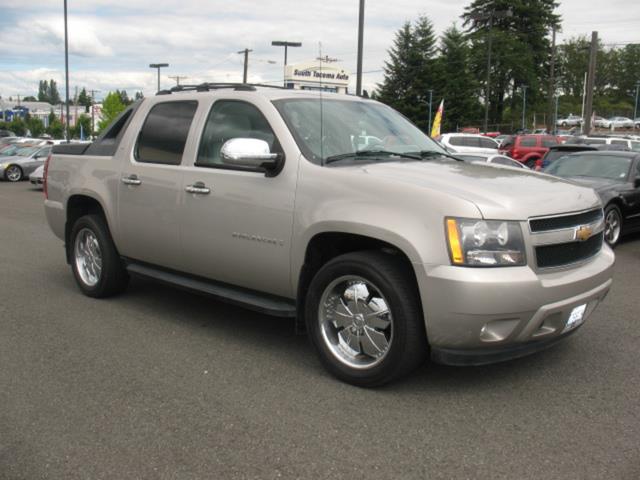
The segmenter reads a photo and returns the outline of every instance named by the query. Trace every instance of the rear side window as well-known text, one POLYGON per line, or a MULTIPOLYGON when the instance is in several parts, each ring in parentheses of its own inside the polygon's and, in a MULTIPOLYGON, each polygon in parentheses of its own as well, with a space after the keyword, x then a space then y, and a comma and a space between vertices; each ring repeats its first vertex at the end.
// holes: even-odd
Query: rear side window
POLYGON ((486 138, 481 138, 477 140, 481 141, 480 142, 480 146, 483 148, 487 148, 496 149, 498 148, 497 144, 493 140, 486 138))
POLYGON ((542 139, 542 143, 543 147, 548 147, 558 145, 558 140, 552 137, 545 137, 542 139))
POLYGON ((537 143, 535 137, 522 137, 520 141, 520 146, 525 147, 535 147, 537 143))
POLYGON ((135 157, 138 162, 153 163, 172 165, 180 165, 190 127, 197 107, 197 101, 177 101, 156 104, 150 111, 145 121, 138 138, 135 157))
POLYGON ((475 137, 462 137, 462 144, 463 146, 472 147, 476 148, 480 146, 479 138, 475 137))
POLYGON ((611 140, 611 144, 616 145, 621 145, 628 146, 628 144, 626 140, 617 140, 613 139, 615 140, 611 140))
POLYGON ((461 146, 465 145, 463 137, 455 136, 449 138, 449 143, 454 146, 461 146))

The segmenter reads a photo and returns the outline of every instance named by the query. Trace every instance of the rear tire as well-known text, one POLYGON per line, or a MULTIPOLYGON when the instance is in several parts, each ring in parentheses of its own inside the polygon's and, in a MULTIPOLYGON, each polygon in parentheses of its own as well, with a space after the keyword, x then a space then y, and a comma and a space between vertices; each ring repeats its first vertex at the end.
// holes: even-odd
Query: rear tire
POLYGON ((363 387, 379 386, 402 377, 423 363, 429 352, 423 317, 414 276, 411 267, 396 256, 378 251, 364 251, 342 255, 331 260, 320 269, 311 282, 305 303, 305 315, 307 330, 322 364, 331 374, 350 384, 363 387))
POLYGON ((536 165, 536 161, 539 159, 534 158, 527 160, 525 163, 526 166, 532 170, 535 170, 536 165))
POLYGON ((101 215, 92 214, 80 217, 74 224, 71 231, 69 245, 72 270, 76 281, 80 289, 85 295, 96 298, 105 298, 124 291, 127 287, 129 278, 126 270, 113 242, 105 220, 101 215))
POLYGON ((10 165, 5 169, 4 176, 5 180, 12 182, 20 182, 23 178, 23 172, 21 168, 17 165, 10 165))

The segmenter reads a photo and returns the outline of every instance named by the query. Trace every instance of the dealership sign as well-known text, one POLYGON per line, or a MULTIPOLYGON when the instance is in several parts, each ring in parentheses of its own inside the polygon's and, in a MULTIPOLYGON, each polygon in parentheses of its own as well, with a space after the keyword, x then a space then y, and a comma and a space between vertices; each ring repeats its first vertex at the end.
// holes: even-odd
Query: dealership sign
POLYGON ((285 81, 290 82, 296 82, 320 84, 319 83, 347 87, 349 83, 349 73, 342 68, 333 66, 325 63, 315 62, 314 63, 290 65, 286 66, 285 81))

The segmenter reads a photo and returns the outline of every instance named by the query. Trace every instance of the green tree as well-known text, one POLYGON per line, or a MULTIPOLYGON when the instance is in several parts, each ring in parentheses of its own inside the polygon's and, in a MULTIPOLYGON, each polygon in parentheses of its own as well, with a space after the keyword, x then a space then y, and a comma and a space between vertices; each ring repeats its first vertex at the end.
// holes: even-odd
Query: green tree
POLYGON ((492 38, 491 88, 488 93, 486 82, 482 81, 483 96, 489 99, 491 124, 501 124, 507 108, 513 121, 517 117, 523 86, 528 86, 527 95, 529 105, 539 104, 544 108, 544 89, 548 75, 548 66, 551 52, 550 31, 552 27, 559 27, 560 17, 555 13, 558 3, 553 0, 475 0, 466 7, 462 17, 472 44, 472 67, 478 78, 485 80, 487 74, 486 63, 489 39, 492 38))
POLYGON ((90 137, 91 133, 91 119, 88 115, 82 114, 78 118, 78 120, 71 133, 74 138, 81 138, 81 132, 85 139, 86 138, 90 137))
POLYGON ((81 92, 79 93, 77 101, 79 105, 81 105, 85 107, 85 112, 88 112, 92 104, 92 100, 90 94, 89 96, 85 88, 82 88, 81 92))
POLYGON ((470 58, 471 52, 469 42, 465 35, 454 25, 445 31, 441 39, 440 56, 438 60, 440 76, 435 92, 434 103, 434 114, 440 99, 444 99, 445 105, 442 126, 442 131, 455 131, 458 127, 469 126, 476 123, 481 116, 481 107, 477 99, 478 95, 479 85, 475 75, 471 70, 470 58))
POLYGON ((407 21, 396 34, 393 45, 389 50, 389 60, 385 62, 383 83, 379 85, 376 94, 377 99, 391 106, 405 115, 424 131, 428 129, 428 103, 429 95, 428 90, 433 89, 438 78, 436 58, 437 45, 432 23, 428 18, 423 16, 418 18, 413 25, 407 21))
POLYGON ((110 124, 127 106, 122 101, 121 95, 117 92, 110 92, 105 98, 102 105, 102 120, 98 124, 98 132, 100 132, 110 124))
POLYGON ((141 91, 136 91, 135 94, 134 101, 142 100, 144 97, 143 92, 141 91))
POLYGON ((39 81, 38 97, 38 101, 47 102, 54 105, 61 103, 60 97, 55 80, 51 79, 50 81, 44 80, 39 81))
POLYGON ((52 122, 50 122, 48 128, 47 126, 46 132, 50 135, 55 139, 60 139, 64 138, 64 127, 62 123, 56 117, 52 122))
POLYGON ((27 126, 30 131, 32 136, 37 137, 41 136, 45 131, 44 123, 40 118, 34 117, 30 117, 26 122, 27 126))
POLYGON ((34 96, 27 96, 22 99, 24 101, 30 101, 34 102, 37 101, 36 97, 34 96))
POLYGON ((11 122, 8 123, 8 129, 13 132, 18 136, 26 136, 28 127, 25 122, 18 116, 14 116, 11 122))

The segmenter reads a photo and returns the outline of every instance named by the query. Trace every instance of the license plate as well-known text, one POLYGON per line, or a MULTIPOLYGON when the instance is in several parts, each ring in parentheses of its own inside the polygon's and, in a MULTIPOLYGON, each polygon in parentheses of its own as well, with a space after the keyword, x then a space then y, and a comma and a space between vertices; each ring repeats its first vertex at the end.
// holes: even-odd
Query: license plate
POLYGON ((571 312, 568 319, 566 324, 563 330, 563 333, 573 329, 581 325, 584 321, 584 315, 587 305, 583 304, 574 308, 571 312))

